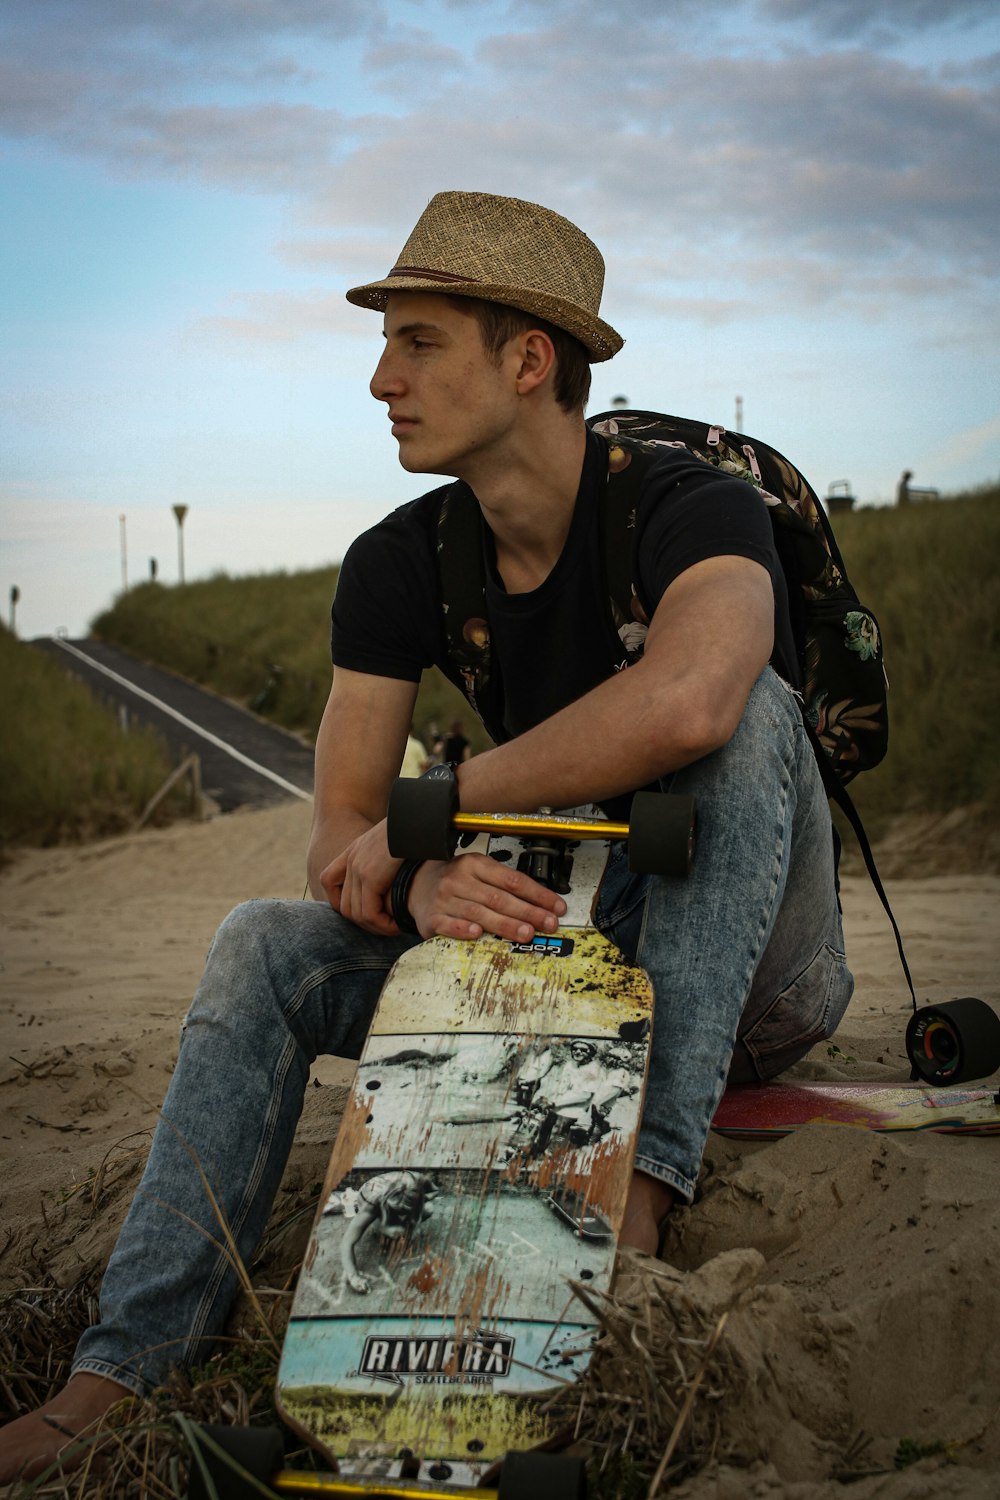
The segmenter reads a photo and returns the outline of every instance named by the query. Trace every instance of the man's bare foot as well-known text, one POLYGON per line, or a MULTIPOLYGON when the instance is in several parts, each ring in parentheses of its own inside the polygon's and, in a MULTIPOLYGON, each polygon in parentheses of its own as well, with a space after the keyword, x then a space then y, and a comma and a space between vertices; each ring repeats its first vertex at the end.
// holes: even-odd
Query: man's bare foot
POLYGON ((637 1170, 632 1177, 619 1243, 620 1247, 637 1249, 655 1256, 659 1247, 661 1221, 674 1204, 674 1192, 666 1183, 637 1170))
POLYGON ((64 1453, 73 1447, 81 1436, 92 1435, 110 1409, 132 1393, 118 1382, 95 1374, 80 1373, 71 1377, 64 1389, 38 1409, 0 1428, 0 1485, 11 1483, 16 1479, 26 1480, 38 1475, 64 1454, 62 1461, 66 1472, 80 1465, 88 1451, 85 1445, 77 1455, 64 1453))

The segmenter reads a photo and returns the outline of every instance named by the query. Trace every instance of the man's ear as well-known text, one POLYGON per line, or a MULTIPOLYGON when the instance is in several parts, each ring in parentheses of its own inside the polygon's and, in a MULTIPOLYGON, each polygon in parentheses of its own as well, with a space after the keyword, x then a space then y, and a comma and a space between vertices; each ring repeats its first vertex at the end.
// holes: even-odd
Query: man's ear
POLYGON ((531 329, 517 338, 516 345, 520 361, 517 373, 517 387, 519 395, 527 395, 540 387, 554 373, 556 361, 555 349, 551 339, 540 329, 531 329))

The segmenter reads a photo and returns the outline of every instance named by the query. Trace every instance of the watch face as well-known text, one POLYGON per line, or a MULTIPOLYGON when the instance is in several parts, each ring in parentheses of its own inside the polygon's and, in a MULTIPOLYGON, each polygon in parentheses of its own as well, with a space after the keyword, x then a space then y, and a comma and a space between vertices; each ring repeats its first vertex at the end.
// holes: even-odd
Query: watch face
POLYGON ((450 765, 446 764, 438 764, 429 768, 424 774, 424 779, 454 780, 454 772, 450 765))

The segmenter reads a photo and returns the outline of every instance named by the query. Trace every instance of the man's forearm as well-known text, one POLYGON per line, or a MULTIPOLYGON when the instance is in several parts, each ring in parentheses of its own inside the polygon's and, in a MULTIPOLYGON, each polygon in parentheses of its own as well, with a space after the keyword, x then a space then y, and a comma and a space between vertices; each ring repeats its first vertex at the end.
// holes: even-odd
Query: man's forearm
POLYGON ((649 685, 652 674, 642 674, 643 663, 610 680, 523 735, 460 766, 458 774, 462 807, 468 810, 530 812, 542 805, 569 807, 602 800, 634 790, 712 751, 733 732, 727 720, 710 717, 680 682, 674 691, 649 685))
POLYGON ((631 792, 714 751, 730 739, 738 724, 751 688, 767 662, 772 647, 773 597, 765 569, 742 559, 719 558, 690 570, 668 590, 650 628, 642 661, 611 678, 518 738, 470 760, 459 768, 461 807, 471 811, 533 811, 540 805, 570 807, 631 792))

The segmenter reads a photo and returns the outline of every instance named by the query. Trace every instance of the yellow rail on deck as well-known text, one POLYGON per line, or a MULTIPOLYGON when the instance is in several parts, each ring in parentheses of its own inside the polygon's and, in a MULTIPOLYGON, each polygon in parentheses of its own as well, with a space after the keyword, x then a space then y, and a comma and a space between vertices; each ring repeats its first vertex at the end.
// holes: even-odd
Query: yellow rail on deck
POLYGON ((288 1470, 283 1470, 268 1481, 271 1488, 281 1494, 308 1496, 329 1496, 352 1497, 357 1500, 378 1496, 378 1500, 488 1500, 496 1491, 477 1488, 429 1486, 415 1481, 374 1479, 370 1481, 344 1479, 333 1476, 288 1470))
POLYGON ((556 814, 463 813, 459 812, 450 821, 457 831, 486 832, 492 834, 530 835, 537 834, 566 838, 597 840, 624 839, 629 838, 629 825, 621 822, 556 814))

